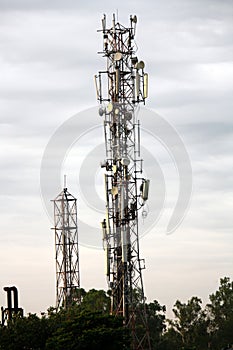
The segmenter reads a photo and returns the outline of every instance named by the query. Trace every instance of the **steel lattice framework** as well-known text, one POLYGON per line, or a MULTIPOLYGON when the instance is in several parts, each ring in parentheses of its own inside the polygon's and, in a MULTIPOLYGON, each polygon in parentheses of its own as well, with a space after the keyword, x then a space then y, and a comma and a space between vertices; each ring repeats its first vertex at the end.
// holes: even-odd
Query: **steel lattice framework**
POLYGON ((126 28, 113 18, 112 27, 106 28, 106 19, 105 14, 102 23, 103 43, 103 51, 99 53, 107 58, 107 69, 99 72, 95 77, 97 96, 100 103, 99 114, 104 117, 104 126, 106 153, 106 159, 100 166, 105 169, 106 205, 106 218, 102 223, 104 248, 106 252, 106 273, 111 294, 111 314, 124 316, 125 325, 130 328, 132 337, 132 349, 150 349, 150 344, 145 307, 145 301, 141 269, 145 268, 144 260, 139 257, 138 211, 144 204, 148 197, 149 180, 143 178, 142 169, 142 161, 140 157, 140 126, 137 114, 137 107, 140 102, 144 103, 147 96, 148 75, 144 71, 144 62, 138 60, 135 54, 135 46, 134 39, 137 20, 136 16, 130 18, 130 27, 126 28))
POLYGON ((62 192, 53 200, 54 204, 54 220, 56 260, 56 306, 58 310, 60 307, 67 308, 79 301, 79 292, 80 284, 79 263, 78 237, 77 216, 77 209, 76 198, 71 195, 65 187, 62 192))

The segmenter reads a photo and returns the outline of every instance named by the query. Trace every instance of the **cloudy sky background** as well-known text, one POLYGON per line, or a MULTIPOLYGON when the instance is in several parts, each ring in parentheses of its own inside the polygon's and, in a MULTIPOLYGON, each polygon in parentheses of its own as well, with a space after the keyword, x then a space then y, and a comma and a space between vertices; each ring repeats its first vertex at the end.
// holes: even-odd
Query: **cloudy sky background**
MULTIPOLYGON (((28 312, 40 312, 55 304, 55 261, 52 222, 45 210, 40 191, 40 168, 44 150, 55 131, 71 117, 79 112, 80 128, 84 122, 81 112, 97 105, 92 75, 105 67, 105 60, 96 54, 102 49, 102 36, 97 31, 101 26, 102 14, 106 13, 110 26, 112 13, 118 9, 119 20, 127 26, 130 13, 138 15, 136 39, 138 47, 138 57, 146 62, 146 69, 150 77, 148 108, 155 111, 173 125, 183 140, 191 159, 193 171, 193 195, 188 214, 179 228, 171 235, 166 235, 166 229, 171 211, 177 197, 179 181, 171 160, 158 142, 157 148, 144 139, 146 150, 157 155, 166 183, 166 200, 163 215, 150 232, 141 239, 141 256, 146 258, 147 268, 144 272, 145 289, 148 300, 156 299, 170 309, 178 298, 184 301, 194 295, 200 296, 205 304, 210 293, 216 290, 220 277, 228 276, 233 277, 233 214, 233 125, 232 121, 233 101, 233 4, 231 0, 181 0, 117 2, 109 1, 87 2, 71 1, 23 1, 0 0, 0 128, 1 194, 0 208, 1 222, 0 245, 0 305, 6 305, 6 297, 2 290, 5 285, 16 285, 20 292, 20 304, 28 312)), ((96 127, 95 135, 87 134, 70 151, 62 169, 67 173, 69 190, 74 196, 78 195, 78 175, 80 166, 88 153, 101 143, 101 130, 96 127)), ((104 273, 104 253, 100 250, 80 245, 81 285, 85 288, 107 288, 104 273)), ((94 227, 99 227, 99 214, 88 216, 84 198, 79 198, 78 209, 82 220, 87 220, 94 227)), ((101 198, 101 174, 98 169, 99 159, 93 168, 97 191, 101 198)), ((97 126, 101 122, 100 116, 92 116, 97 126)), ((62 188, 58 188, 52 200, 62 188)), ((150 209, 148 218, 154 214, 150 209)), ((151 118, 151 128, 155 128, 151 118)))

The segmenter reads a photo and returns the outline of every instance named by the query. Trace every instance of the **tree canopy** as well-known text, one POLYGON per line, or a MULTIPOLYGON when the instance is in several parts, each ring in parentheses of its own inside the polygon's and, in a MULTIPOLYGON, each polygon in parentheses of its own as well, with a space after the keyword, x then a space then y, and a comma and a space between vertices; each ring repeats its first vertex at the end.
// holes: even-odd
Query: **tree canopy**
MULTIPOLYGON (((47 314, 40 317, 35 314, 30 314, 26 317, 15 317, 5 326, 0 327, 0 350, 64 350, 80 350, 117 349, 130 350, 130 332, 123 324, 123 318, 109 315, 110 307, 110 297, 105 291, 92 289, 87 292, 83 289, 78 290, 81 302, 66 310, 62 309, 58 311, 54 308, 50 307, 47 314)), ((165 318, 166 307, 159 304, 157 300, 146 304, 148 324, 151 340, 152 350, 221 350, 229 349, 233 343, 233 283, 227 276, 220 280, 219 289, 208 297, 210 302, 205 306, 202 305, 202 300, 196 296, 191 297, 187 302, 176 301, 173 308, 174 317, 171 321, 165 318)), ((137 331, 142 333, 143 329, 139 323, 137 331)))
POLYGON ((217 291, 209 296, 210 303, 209 303, 203 308, 201 299, 197 297, 193 297, 185 303, 177 300, 173 308, 174 318, 173 320, 168 320, 168 326, 166 331, 163 336, 163 347, 160 349, 172 349, 197 350, 214 349, 212 350, 230 349, 233 344, 233 282, 231 282, 229 277, 220 278, 220 285, 217 291))

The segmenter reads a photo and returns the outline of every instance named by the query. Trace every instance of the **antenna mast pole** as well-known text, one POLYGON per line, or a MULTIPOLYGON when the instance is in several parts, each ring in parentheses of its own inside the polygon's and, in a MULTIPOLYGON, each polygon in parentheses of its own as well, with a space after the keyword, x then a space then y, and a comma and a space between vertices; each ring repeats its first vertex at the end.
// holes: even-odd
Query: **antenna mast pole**
POLYGON ((106 273, 111 294, 111 314, 123 316, 125 325, 130 329, 132 338, 132 349, 151 349, 145 307, 145 301, 142 277, 142 271, 145 267, 144 260, 139 257, 138 211, 144 204, 148 197, 149 180, 142 178, 142 159, 140 159, 140 124, 136 114, 139 103, 145 103, 148 91, 148 75, 144 71, 144 62, 138 60, 135 54, 135 46, 134 39, 137 20, 136 16, 130 16, 130 27, 125 27, 118 22, 113 14, 112 26, 107 29, 106 22, 105 14, 102 20, 103 48, 102 54, 107 60, 107 69, 99 72, 95 77, 95 83, 97 91, 97 98, 100 103, 99 114, 104 117, 104 124, 106 155, 106 159, 100 166, 105 169, 106 207, 106 217, 102 223, 104 248, 106 253, 106 273))

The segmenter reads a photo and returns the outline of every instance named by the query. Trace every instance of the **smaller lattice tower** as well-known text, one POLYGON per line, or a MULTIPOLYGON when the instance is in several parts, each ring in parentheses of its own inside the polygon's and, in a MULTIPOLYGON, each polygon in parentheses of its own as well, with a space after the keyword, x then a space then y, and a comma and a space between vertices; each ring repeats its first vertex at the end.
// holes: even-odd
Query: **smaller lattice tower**
POLYGON ((80 275, 79 270, 79 259, 78 238, 77 215, 77 201, 75 197, 68 192, 67 188, 64 188, 60 194, 53 200, 54 206, 54 219, 55 241, 56 263, 56 307, 58 310, 61 306, 66 309, 75 303, 79 302, 80 275))

